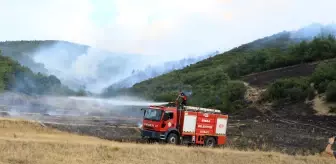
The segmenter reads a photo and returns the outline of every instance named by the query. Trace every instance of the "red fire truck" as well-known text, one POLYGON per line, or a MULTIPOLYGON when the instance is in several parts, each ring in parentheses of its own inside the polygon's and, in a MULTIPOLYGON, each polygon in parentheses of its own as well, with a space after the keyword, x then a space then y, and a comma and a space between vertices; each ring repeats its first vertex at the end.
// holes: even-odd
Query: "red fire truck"
POLYGON ((190 106, 185 106, 182 108, 177 105, 171 106, 167 105, 165 106, 150 106, 147 108, 143 108, 144 112, 143 121, 141 131, 141 135, 143 139, 155 140, 159 140, 164 141, 171 144, 189 144, 205 145, 211 147, 218 145, 222 145, 226 143, 226 133, 227 127, 228 115, 221 114, 220 110, 190 106))

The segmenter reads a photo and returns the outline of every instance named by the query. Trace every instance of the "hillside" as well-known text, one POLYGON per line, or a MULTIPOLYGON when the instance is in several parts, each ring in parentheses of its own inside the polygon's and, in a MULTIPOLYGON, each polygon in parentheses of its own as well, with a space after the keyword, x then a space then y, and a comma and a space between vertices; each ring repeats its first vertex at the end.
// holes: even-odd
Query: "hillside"
POLYGON ((0 163, 24 163, 28 164, 45 163, 69 163, 74 164, 78 163, 83 164, 88 163, 92 164, 97 163, 101 164, 106 163, 130 164, 134 163, 138 164, 140 163, 155 164, 164 161, 168 163, 180 163, 193 164, 204 163, 215 164, 224 162, 241 164, 242 163, 270 164, 273 163, 291 163, 320 164, 334 163, 334 159, 327 155, 292 156, 271 152, 249 151, 239 151, 228 148, 220 149, 222 148, 214 149, 191 147, 181 147, 166 145, 145 145, 139 144, 111 142, 93 137, 83 136, 62 132, 42 126, 35 122, 21 120, 5 119, 0 119, 0 147, 3 151, 0 154, 0 163))
POLYGON ((177 91, 181 89, 190 94, 190 104, 199 106, 220 108, 222 111, 231 112, 237 109, 245 107, 248 103, 244 97, 246 88, 241 80, 241 77, 249 74, 298 64, 324 60, 336 57, 336 43, 334 37, 328 34, 334 34, 334 31, 330 30, 326 27, 323 27, 316 38, 312 38, 301 29, 293 32, 284 32, 249 43, 189 66, 183 69, 174 71, 155 78, 138 83, 128 90, 121 90, 120 93, 135 94, 140 95, 160 101, 174 101, 177 95, 177 91))
POLYGON ((0 49, 3 55, 10 57, 20 63, 20 64, 29 68, 35 73, 39 72, 50 75, 54 75, 60 79, 62 83, 73 89, 80 89, 84 88, 89 91, 98 93, 111 85, 121 87, 129 87, 138 82, 157 76, 175 69, 179 69, 209 57, 209 54, 199 56, 199 57, 188 58, 171 61, 168 59, 154 58, 149 56, 136 54, 128 54, 103 50, 89 46, 70 42, 53 40, 43 40, 41 41, 8 41, 0 42, 0 49))
POLYGON ((0 50, 0 92, 6 91, 10 91, 32 95, 54 94, 55 95, 74 95, 77 93, 63 85, 57 77, 53 75, 48 76, 41 73, 36 73, 38 74, 33 73, 30 69, 21 65, 16 61, 12 60, 10 57, 2 56, 0 50))

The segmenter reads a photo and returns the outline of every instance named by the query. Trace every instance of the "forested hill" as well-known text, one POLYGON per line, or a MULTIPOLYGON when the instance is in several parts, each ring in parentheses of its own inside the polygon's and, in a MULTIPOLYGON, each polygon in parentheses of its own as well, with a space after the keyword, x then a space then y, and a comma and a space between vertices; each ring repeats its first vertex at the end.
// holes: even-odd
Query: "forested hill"
MULTIPOLYGON (((321 33, 329 35, 322 35, 311 40, 306 41, 302 38, 294 39, 288 33, 284 32, 272 38, 265 38, 270 41, 257 40, 257 42, 265 42, 258 47, 260 48, 255 48, 256 42, 243 45, 232 50, 194 64, 184 69, 171 72, 155 78, 138 83, 131 88, 119 91, 119 92, 130 93, 144 96, 159 101, 175 101, 179 88, 190 94, 190 104, 206 107, 214 107, 228 112, 243 107, 246 103, 244 97, 246 90, 244 83, 238 80, 241 76, 256 72, 303 63, 328 59, 336 57, 336 42, 334 37, 328 33, 321 33)), ((331 73, 326 77, 315 75, 314 79, 309 79, 289 81, 281 81, 278 87, 289 87, 287 91, 292 91, 293 93, 287 93, 275 92, 283 95, 276 95, 268 94, 268 98, 272 99, 273 97, 284 98, 290 94, 301 93, 304 95, 298 95, 299 99, 312 93, 307 90, 310 80, 314 80, 316 87, 323 86, 325 91, 330 81, 336 80, 336 76, 332 77, 331 73), (323 78, 330 80, 325 82, 323 78)), ((327 66, 320 66, 320 69, 328 68, 328 70, 336 69, 335 65, 329 65, 327 66)))
POLYGON ((10 91, 22 93, 30 95, 41 95, 45 94, 52 95, 79 95, 83 91, 75 92, 63 85, 57 77, 53 75, 47 76, 43 74, 39 73, 35 74, 28 68, 21 65, 16 61, 11 58, 6 56, 2 56, 0 50, 0 93, 6 91, 10 91))
MULTIPOLYGON (((53 40, 33 40, 31 41, 1 41, 0 44, 0 50, 2 51, 2 55, 4 56, 8 56, 17 61, 22 65, 23 65, 29 68, 34 72, 38 72, 47 73, 48 71, 42 63, 38 63, 33 60, 33 54, 41 48, 41 47, 46 48, 50 47, 51 48, 56 44, 61 44, 63 48, 72 53, 82 53, 86 51, 89 47, 85 45, 82 45, 69 42, 65 41, 53 40)), ((65 50, 58 50, 60 53, 65 50)), ((52 55, 58 55, 56 54, 49 54, 52 55)))

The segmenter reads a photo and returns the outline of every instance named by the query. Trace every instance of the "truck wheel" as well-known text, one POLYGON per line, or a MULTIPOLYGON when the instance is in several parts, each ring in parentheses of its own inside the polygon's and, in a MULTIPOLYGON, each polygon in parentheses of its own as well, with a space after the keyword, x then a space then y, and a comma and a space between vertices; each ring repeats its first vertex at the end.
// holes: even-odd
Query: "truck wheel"
POLYGON ((205 141, 205 146, 210 147, 215 147, 216 145, 216 141, 214 137, 207 137, 205 141))
POLYGON ((170 133, 167 138, 167 143, 172 144, 176 144, 176 146, 179 142, 178 141, 178 136, 174 133, 170 133))

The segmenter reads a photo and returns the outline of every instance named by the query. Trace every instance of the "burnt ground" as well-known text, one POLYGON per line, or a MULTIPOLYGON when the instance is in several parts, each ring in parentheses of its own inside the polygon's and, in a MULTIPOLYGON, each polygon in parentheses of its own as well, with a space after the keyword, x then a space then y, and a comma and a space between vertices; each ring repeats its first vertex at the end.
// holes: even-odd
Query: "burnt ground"
MULTIPOLYGON (((335 134, 336 116, 316 116, 311 104, 307 103, 292 103, 294 104, 268 105, 260 107, 251 107, 233 115, 229 116, 228 128, 227 133, 228 137, 228 141, 225 146, 242 150, 251 149, 257 149, 267 151, 272 150, 294 155, 296 154, 305 155, 319 153, 324 151, 326 145, 329 137, 335 134)), ((110 140, 125 142, 140 142, 140 132, 135 122, 128 124, 111 124, 107 125, 104 121, 98 122, 89 122, 85 125, 67 124, 43 123, 47 126, 55 128, 64 131, 72 132, 84 135, 88 135, 110 140)))
POLYGON ((260 109, 252 108, 244 110, 250 114, 245 115, 231 116, 229 123, 230 128, 228 129, 229 143, 230 146, 242 149, 250 148, 251 149, 272 150, 279 151, 290 154, 300 154, 302 155, 320 153, 324 150, 328 141, 328 138, 335 134, 336 116, 319 116, 312 114, 314 111, 310 104, 300 103, 272 106, 268 109, 264 109, 261 113, 260 109))
POLYGON ((317 62, 300 64, 281 68, 266 71, 250 74, 242 77, 241 80, 248 82, 251 86, 262 87, 273 82, 277 79, 282 78, 294 77, 303 76, 308 76, 312 74, 317 66, 317 65, 321 63, 334 62, 336 61, 335 57, 334 59, 330 59, 322 61, 317 62))

